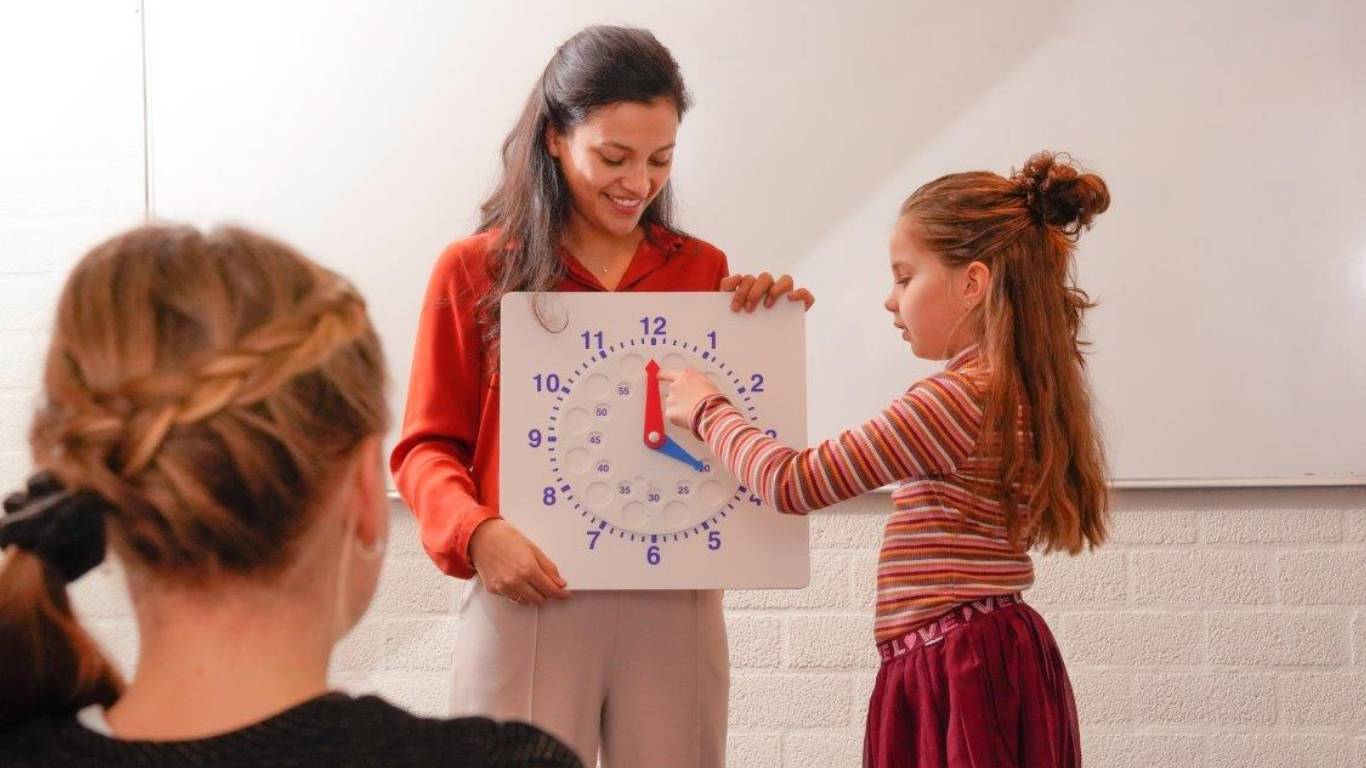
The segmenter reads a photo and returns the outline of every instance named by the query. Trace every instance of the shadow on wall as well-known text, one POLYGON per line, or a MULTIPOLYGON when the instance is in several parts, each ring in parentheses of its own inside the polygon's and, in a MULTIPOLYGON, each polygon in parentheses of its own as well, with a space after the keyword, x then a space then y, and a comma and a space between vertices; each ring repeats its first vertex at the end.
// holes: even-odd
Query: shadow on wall
POLYGON ((1056 0, 1026 4, 948 4, 917 2, 864 4, 856 14, 840 3, 810 4, 795 14, 790 5, 774 1, 725 6, 725 19, 708 49, 692 49, 681 41, 673 45, 693 91, 706 96, 684 124, 689 160, 676 170, 685 227, 700 221, 711 222, 701 235, 731 252, 736 268, 791 269, 829 229, 861 207, 870 192, 881 188, 904 167, 904 160, 939 133, 1054 35, 1070 4, 1056 0), (763 210, 782 212, 781 228, 756 228, 742 217, 748 200, 763 200, 763 210), (752 112, 754 100, 763 100, 767 114, 763 122, 738 122, 733 116, 752 112), (792 178, 795 166, 806 183, 775 185, 773 179, 792 178), (775 144, 801 148, 799 156, 773 151, 775 144), (687 64, 703 58, 712 59, 704 73, 687 64))

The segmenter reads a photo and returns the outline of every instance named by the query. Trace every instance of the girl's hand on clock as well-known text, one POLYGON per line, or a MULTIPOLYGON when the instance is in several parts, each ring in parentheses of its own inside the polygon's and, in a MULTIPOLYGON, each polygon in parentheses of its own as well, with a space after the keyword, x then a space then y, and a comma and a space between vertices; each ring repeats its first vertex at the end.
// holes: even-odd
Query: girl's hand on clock
POLYGON ((700 401, 711 395, 720 394, 719 390, 705 375, 691 368, 679 370, 661 370, 658 374, 658 380, 671 384, 664 405, 664 414, 666 419, 674 425, 687 429, 691 426, 689 422, 694 409, 700 401))
POLYGON ((500 518, 492 518, 478 525, 472 535, 469 547, 470 558, 485 586, 490 592, 522 604, 541 605, 549 598, 564 599, 570 596, 555 564, 536 546, 511 524, 500 518))
POLYGON ((733 312, 745 311, 753 312, 761 300, 766 308, 771 307, 784 295, 790 301, 803 301, 808 311, 814 303, 814 297, 807 288, 795 289, 791 275, 783 275, 775 279, 770 273, 764 272, 757 276, 738 274, 733 274, 722 279, 718 290, 735 292, 730 306, 733 312))

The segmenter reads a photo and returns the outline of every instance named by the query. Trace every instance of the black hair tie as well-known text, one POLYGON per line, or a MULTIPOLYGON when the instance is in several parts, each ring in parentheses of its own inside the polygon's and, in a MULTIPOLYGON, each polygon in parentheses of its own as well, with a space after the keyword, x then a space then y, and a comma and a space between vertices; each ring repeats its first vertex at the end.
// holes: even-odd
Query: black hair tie
POLYGON ((12 494, 3 501, 5 515, 0 520, 0 548, 14 545, 39 557, 58 572, 67 583, 75 581, 102 562, 106 551, 105 516, 110 505, 94 492, 68 490, 49 472, 41 472, 29 477, 26 490, 12 494))

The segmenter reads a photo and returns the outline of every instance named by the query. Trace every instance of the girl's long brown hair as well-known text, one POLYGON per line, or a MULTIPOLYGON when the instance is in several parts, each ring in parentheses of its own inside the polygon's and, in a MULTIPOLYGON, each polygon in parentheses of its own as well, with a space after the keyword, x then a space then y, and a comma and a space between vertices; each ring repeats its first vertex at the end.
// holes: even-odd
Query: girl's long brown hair
MULTIPOLYGON (((53 474, 65 487, 101 498, 109 540, 127 564, 176 582, 201 583, 223 575, 267 577, 293 560, 296 542, 342 468, 363 440, 386 429, 383 355, 361 299, 344 281, 280 243, 241 229, 227 228, 205 235, 189 227, 146 226, 114 238, 90 251, 70 274, 59 301, 40 404, 30 434, 34 465, 53 474)), ((0 726, 37 716, 68 714, 90 703, 110 704, 122 693, 123 681, 70 611, 65 581, 51 562, 11 545, 0 568, 0 726)))
POLYGON ((1095 305, 1076 283, 1073 257, 1078 236, 1111 203, 1107 185, 1098 175, 1081 171, 1067 156, 1044 152, 1031 156, 1009 179, 988 171, 948 174, 917 189, 902 206, 903 220, 923 245, 952 267, 981 262, 991 270, 991 283, 982 308, 982 349, 992 375, 985 416, 986 439, 1000 446, 1002 460, 997 493, 1006 510, 1010 537, 1016 545, 1039 544, 1047 551, 1062 549, 1072 553, 1101 544, 1107 536, 1108 499, 1106 466, 1084 370, 1082 314, 1095 305))

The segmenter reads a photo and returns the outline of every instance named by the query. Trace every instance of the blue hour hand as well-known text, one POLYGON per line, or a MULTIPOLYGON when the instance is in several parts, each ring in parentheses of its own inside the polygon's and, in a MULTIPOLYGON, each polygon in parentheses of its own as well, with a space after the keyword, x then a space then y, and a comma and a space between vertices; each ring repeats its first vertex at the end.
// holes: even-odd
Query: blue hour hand
POLYGON ((690 466, 697 471, 702 472, 705 466, 704 462, 696 459, 670 437, 666 436, 663 439, 663 443, 657 450, 673 458, 690 466))

